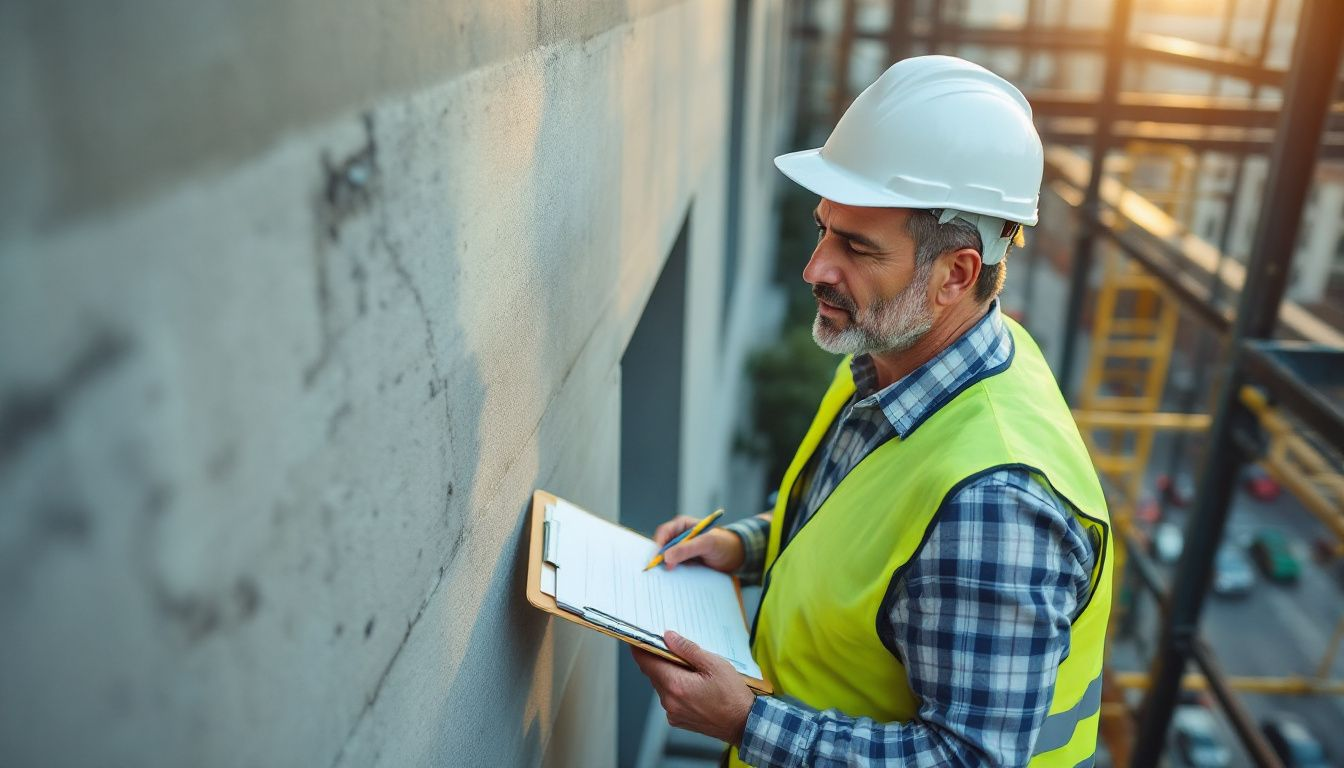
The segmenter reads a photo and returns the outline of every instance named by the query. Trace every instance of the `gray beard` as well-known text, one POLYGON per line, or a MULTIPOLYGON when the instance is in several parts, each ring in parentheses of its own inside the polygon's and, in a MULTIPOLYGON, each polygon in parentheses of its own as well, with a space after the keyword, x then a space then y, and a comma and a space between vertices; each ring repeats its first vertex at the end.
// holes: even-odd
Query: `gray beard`
POLYGON ((927 297, 927 272, 919 270, 911 284, 894 297, 874 305, 862 313, 852 314, 853 322, 846 328, 837 328, 831 320, 818 313, 814 320, 812 332, 814 340, 823 350, 836 354, 849 355, 902 352, 911 348, 928 333, 933 323, 927 297))

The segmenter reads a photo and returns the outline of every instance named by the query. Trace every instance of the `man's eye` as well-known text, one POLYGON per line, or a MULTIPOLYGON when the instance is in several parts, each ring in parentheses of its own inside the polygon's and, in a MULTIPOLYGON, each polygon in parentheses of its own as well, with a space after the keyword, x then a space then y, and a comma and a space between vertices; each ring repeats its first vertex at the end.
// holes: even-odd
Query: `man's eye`
POLYGON ((825 227, 821 225, 816 225, 817 235, 817 239, 820 240, 824 237, 825 233, 825 227))

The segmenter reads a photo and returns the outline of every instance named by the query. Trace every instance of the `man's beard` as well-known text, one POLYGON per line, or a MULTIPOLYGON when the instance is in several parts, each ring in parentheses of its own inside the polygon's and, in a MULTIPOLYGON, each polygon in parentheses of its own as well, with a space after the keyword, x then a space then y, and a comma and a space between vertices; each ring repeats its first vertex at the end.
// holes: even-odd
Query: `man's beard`
POLYGON ((830 353, 854 355, 905 351, 915 345, 931 328, 933 319, 927 296, 928 280, 931 269, 918 269, 910 284, 895 296, 875 303, 862 312, 856 312, 854 301, 831 286, 820 284, 813 287, 814 296, 826 303, 849 312, 851 320, 848 326, 842 329, 818 311, 813 323, 813 337, 818 346, 830 353))

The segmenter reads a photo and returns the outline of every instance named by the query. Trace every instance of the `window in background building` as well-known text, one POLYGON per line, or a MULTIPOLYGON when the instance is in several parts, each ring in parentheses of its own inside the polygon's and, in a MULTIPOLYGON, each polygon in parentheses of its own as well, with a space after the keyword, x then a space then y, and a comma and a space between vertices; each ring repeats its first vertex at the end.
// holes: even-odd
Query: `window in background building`
MULTIPOLYGON (((679 463, 688 237, 690 218, 688 213, 621 360, 620 523, 648 535, 657 525, 678 513, 679 463)), ((618 664, 618 766, 636 766, 654 695, 647 679, 641 674, 627 651, 622 647, 618 664)))

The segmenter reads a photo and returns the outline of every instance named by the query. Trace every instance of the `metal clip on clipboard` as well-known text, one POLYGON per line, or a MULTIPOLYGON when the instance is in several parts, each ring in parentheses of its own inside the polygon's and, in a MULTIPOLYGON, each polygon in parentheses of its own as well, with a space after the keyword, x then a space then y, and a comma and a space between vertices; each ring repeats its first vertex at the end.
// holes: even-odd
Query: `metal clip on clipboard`
POLYGON ((580 612, 584 619, 612 631, 664 650, 668 650, 662 636, 647 631, 595 609, 586 607, 580 612))
POLYGON ((557 557, 559 534, 559 521, 554 519, 554 504, 547 504, 545 508, 545 515, 542 527, 543 540, 542 547, 542 568, 540 589, 542 593, 552 597, 556 595, 556 583, 558 568, 558 561, 557 557))

